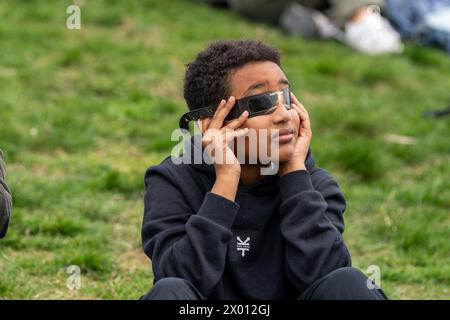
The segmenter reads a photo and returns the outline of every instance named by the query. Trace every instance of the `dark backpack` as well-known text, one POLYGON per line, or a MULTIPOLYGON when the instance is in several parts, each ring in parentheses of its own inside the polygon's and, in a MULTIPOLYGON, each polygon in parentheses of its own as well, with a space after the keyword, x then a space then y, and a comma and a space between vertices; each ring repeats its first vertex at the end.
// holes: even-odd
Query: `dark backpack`
POLYGON ((3 154, 0 149, 0 238, 3 238, 5 234, 8 227, 10 217, 12 208, 12 200, 10 192, 5 182, 4 183, 5 168, 3 160, 3 154))

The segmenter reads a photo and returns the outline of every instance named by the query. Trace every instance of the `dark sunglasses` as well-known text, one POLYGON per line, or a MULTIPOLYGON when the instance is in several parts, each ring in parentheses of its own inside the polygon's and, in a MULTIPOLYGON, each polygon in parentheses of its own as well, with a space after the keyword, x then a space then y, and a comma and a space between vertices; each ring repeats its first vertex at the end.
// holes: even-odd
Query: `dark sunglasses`
MULTIPOLYGON (((281 90, 268 92, 246 97, 236 100, 235 105, 234 105, 225 119, 227 121, 238 118, 245 110, 249 112, 249 118, 251 117, 273 113, 280 102, 281 102, 286 109, 291 109, 291 104, 290 89, 286 88, 281 90)), ((188 122, 213 116, 217 108, 217 107, 210 106, 193 110, 186 113, 181 117, 179 124, 180 128, 189 130, 188 122)))

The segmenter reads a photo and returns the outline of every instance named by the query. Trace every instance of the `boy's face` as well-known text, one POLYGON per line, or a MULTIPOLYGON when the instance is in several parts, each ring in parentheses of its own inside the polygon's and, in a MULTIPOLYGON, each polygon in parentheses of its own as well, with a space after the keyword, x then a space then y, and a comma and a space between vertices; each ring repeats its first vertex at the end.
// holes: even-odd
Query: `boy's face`
MULTIPOLYGON (((231 95, 238 99, 249 96, 270 91, 275 91, 288 88, 289 84, 285 75, 278 65, 272 62, 254 62, 246 64, 232 73, 230 76, 229 81, 231 95)), ((279 162, 282 163, 290 159, 293 154, 298 136, 299 121, 300 121, 298 113, 292 108, 289 110, 280 104, 273 113, 265 115, 261 115, 249 118, 241 125, 241 128, 246 128, 253 129, 258 132, 258 146, 260 146, 259 133, 259 129, 266 129, 267 146, 270 146, 271 138, 271 129, 279 129, 290 128, 294 130, 294 137, 288 142, 279 142, 279 162)), ((248 141, 246 140, 245 148, 246 158, 254 158, 258 155, 250 155, 248 141)), ((269 147, 268 155, 272 154, 269 147)))

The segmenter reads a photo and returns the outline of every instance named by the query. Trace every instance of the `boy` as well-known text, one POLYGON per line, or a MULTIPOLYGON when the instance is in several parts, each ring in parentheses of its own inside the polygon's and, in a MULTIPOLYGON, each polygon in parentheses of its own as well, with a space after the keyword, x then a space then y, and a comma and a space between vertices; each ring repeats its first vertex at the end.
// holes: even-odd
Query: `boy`
POLYGON ((200 147, 194 143, 191 151, 206 151, 212 161, 206 161, 178 164, 171 156, 164 159, 160 165, 149 167, 145 177, 146 189, 142 237, 144 251, 152 261, 154 286, 144 299, 386 299, 384 293, 378 289, 369 289, 368 280, 360 271, 351 267, 350 255, 343 241, 345 199, 333 177, 324 170, 316 167, 309 147, 312 135, 308 113, 293 94, 289 94, 289 83, 281 68, 279 51, 261 42, 247 40, 243 41, 220 41, 212 44, 187 66, 184 88, 184 96, 190 110, 198 113, 202 108, 214 106, 214 115, 197 121, 202 133, 200 147), (245 160, 237 159, 236 150, 230 147, 230 141, 246 135, 251 130, 262 133, 273 129, 277 134, 259 135, 258 143, 275 140, 278 144, 278 173, 270 175, 261 175, 262 162, 247 163, 248 159, 255 157, 255 152, 250 150, 250 143, 245 144, 245 160), (225 119, 237 102, 256 95, 263 96, 236 118, 225 119), (275 103, 273 107, 258 111, 264 100, 275 103), (281 94, 272 99, 279 92, 288 92, 287 98, 281 94))

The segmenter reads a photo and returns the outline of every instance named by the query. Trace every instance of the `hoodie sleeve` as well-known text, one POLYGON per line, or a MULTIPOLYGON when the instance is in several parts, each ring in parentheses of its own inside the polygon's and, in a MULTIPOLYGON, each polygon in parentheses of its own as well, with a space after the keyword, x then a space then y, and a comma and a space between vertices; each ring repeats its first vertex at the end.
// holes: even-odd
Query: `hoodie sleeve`
POLYGON ((231 226, 239 208, 238 204, 214 193, 207 192, 200 207, 197 212, 193 212, 180 189, 172 178, 170 172, 159 166, 149 168, 145 176, 146 191, 144 201, 144 217, 142 229, 142 240, 145 253, 152 261, 154 277, 154 282, 164 277, 180 277, 192 283, 205 298, 209 296, 212 290, 222 277, 225 265, 228 243, 232 237, 231 226))
POLYGON ((323 170, 317 169, 314 174, 326 176, 314 189, 309 171, 303 170, 297 170, 280 177, 279 182, 281 201, 280 208, 281 222, 280 226, 282 234, 286 241, 285 249, 286 253, 286 262, 285 267, 288 278, 301 293, 316 280, 339 268, 351 265, 351 259, 342 237, 344 229, 343 215, 346 205, 344 197, 336 181, 323 170))
POLYGON ((4 237, 6 233, 8 227, 10 215, 12 210, 12 198, 9 190, 4 180, 5 174, 5 168, 3 160, 3 155, 0 149, 0 239, 4 237))

